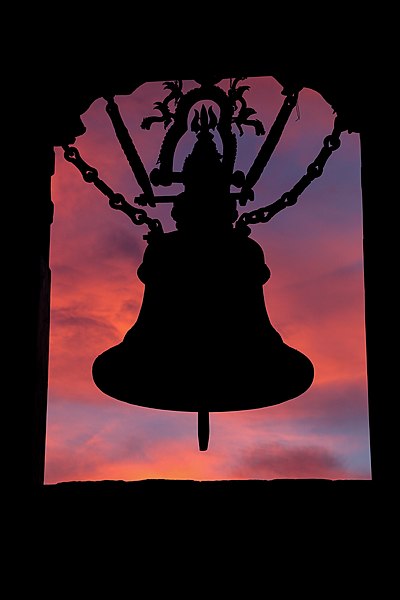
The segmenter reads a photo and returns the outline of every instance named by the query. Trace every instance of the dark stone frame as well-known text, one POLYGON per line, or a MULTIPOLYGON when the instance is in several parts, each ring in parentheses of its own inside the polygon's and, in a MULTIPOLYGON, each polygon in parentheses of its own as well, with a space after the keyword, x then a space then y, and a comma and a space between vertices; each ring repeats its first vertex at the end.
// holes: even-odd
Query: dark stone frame
MULTIPOLYGON (((212 64, 213 73, 222 78, 238 76, 272 76, 282 85, 295 81, 318 92, 347 123, 349 131, 359 133, 361 146, 361 174, 363 210, 365 304, 367 347, 367 363, 372 482, 367 482, 369 489, 389 482, 388 438, 385 434, 386 407, 384 401, 392 396, 393 373, 388 372, 387 357, 381 349, 386 348, 386 336, 391 327, 383 295, 375 293, 381 285, 379 266, 384 264, 390 255, 387 249, 388 239, 379 235, 386 227, 387 215, 377 207, 377 199, 385 198, 385 184, 382 180, 384 155, 377 141, 381 139, 381 118, 379 93, 371 87, 371 57, 366 47, 354 57, 350 40, 340 56, 334 49, 325 51, 322 68, 305 48, 296 45, 297 61, 291 60, 291 50, 271 60, 272 50, 265 44, 256 50, 244 48, 238 57, 213 46, 188 66, 184 57, 171 51, 168 55, 158 54, 156 63, 151 60, 132 66, 132 55, 141 56, 139 47, 129 47, 129 53, 107 47, 107 60, 91 63, 89 57, 94 53, 81 48, 83 58, 71 66, 68 51, 60 55, 56 74, 46 62, 40 64, 38 84, 42 92, 39 104, 23 126, 25 135, 31 140, 28 169, 22 185, 24 196, 22 220, 24 257, 20 264, 22 276, 22 297, 27 300, 22 316, 22 325, 26 342, 20 350, 19 364, 23 366, 25 375, 20 383, 22 406, 22 449, 18 472, 19 480, 27 490, 35 492, 44 490, 44 466, 47 399, 47 379, 50 296, 49 254, 52 216, 51 182, 54 166, 54 147, 73 142, 84 130, 80 118, 94 100, 105 95, 129 94, 145 81, 164 81, 170 79, 199 79, 210 74, 208 65, 212 64), (113 64, 113 69, 103 66, 113 64)), ((341 484, 341 490, 355 487, 356 481, 341 484)), ((96 48, 98 58, 104 53, 104 45, 96 48)), ((227 481, 224 489, 232 489, 227 481)), ((160 48, 166 40, 160 39, 160 48)))

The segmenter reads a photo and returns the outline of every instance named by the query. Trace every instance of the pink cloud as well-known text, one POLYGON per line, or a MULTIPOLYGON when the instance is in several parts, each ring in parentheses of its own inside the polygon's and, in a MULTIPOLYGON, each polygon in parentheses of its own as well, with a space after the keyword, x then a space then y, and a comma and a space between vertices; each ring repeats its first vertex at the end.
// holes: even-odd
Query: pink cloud
MULTIPOLYGON (((270 319, 287 342, 305 352, 316 366, 316 382, 305 395, 281 406, 240 413, 213 414, 210 450, 206 454, 197 451, 195 416, 140 409, 110 399, 97 390, 91 378, 91 366, 95 356, 120 340, 135 320, 141 305, 143 286, 135 274, 147 243, 142 239, 147 228, 134 226, 124 214, 109 208, 107 199, 91 185, 84 182, 72 165, 65 163, 59 148, 53 187, 55 219, 52 231, 52 311, 49 414, 47 455, 48 480, 79 479, 136 479, 152 477, 211 479, 265 477, 357 477, 368 471, 367 412, 366 393, 359 171, 353 175, 347 170, 360 168, 356 138, 344 135, 343 147, 335 154, 323 177, 315 181, 294 207, 288 208, 268 224, 254 226, 251 236, 263 246, 272 275, 264 290, 270 319)), ((277 198, 295 182, 315 155, 333 120, 330 107, 315 93, 305 89, 300 96, 300 122, 294 112, 270 167, 257 185, 256 201, 244 209, 251 210, 277 198)), ((119 147, 100 98, 82 117, 88 132, 76 141, 84 159, 98 169, 101 177, 131 202, 140 190, 119 147)), ((148 171, 156 165, 159 147, 165 132, 162 126, 144 132, 140 127, 141 118, 152 113, 152 103, 164 97, 161 83, 142 86, 135 94, 116 98, 148 171)), ((248 102, 269 128, 283 100, 278 83, 251 79, 253 90, 248 102)), ((264 139, 243 135, 244 148, 239 161, 248 166, 264 139)), ((168 229, 173 228, 168 206, 160 209, 168 229)), ((159 216, 159 208, 147 210, 151 216, 159 216)))
POLYGON ((197 418, 195 414, 146 409, 132 406, 110 399, 98 406, 88 404, 86 400, 76 403, 61 402, 50 406, 46 476, 47 481, 113 479, 135 480, 149 478, 158 478, 212 480, 238 478, 294 478, 298 477, 368 479, 370 475, 365 455, 368 451, 368 433, 363 412, 365 398, 362 386, 326 386, 310 394, 272 408, 232 413, 210 413, 211 432, 209 449, 205 454, 198 451, 196 429, 197 418), (303 463, 296 468, 296 452, 303 463), (271 458, 271 463, 261 460, 264 454, 271 458))

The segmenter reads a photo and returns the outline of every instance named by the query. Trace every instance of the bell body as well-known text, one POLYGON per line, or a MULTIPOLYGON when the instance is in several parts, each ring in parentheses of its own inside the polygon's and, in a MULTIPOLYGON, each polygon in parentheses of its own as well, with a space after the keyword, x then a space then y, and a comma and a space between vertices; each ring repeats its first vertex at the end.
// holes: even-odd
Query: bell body
POLYGON ((233 230, 224 235, 191 235, 177 231, 164 234, 149 243, 137 274, 145 286, 142 304, 137 320, 121 342, 98 356, 93 365, 93 378, 97 386, 106 394, 119 400, 141 406, 166 410, 219 412, 254 409, 278 404, 301 395, 310 387, 314 376, 313 365, 305 355, 285 344, 270 322, 264 300, 263 287, 270 275, 260 246, 253 240, 233 230))

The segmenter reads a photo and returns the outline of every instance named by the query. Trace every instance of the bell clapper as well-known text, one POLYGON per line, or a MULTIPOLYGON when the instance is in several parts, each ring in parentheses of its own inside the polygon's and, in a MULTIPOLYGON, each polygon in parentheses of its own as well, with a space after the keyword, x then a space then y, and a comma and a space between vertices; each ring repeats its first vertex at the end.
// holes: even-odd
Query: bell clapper
POLYGON ((209 423, 209 412, 205 410, 199 410, 198 415, 198 435, 199 451, 206 451, 208 448, 210 428, 209 423))

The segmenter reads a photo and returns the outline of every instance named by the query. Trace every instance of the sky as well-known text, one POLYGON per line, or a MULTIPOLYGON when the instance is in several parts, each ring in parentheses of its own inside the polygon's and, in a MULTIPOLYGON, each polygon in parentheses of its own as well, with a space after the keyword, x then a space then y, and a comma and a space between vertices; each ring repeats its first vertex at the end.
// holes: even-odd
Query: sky
MULTIPOLYGON (((64 160, 62 150, 56 147, 56 169, 51 188, 55 210, 51 236, 51 267, 52 273, 49 390, 46 445, 45 483, 50 484, 64 481, 169 479, 218 480, 302 478, 348 479, 371 479, 367 395, 362 240, 362 213, 359 135, 343 132, 341 146, 329 159, 322 176, 313 181, 294 206, 284 209, 268 223, 252 225, 251 237, 261 245, 272 276, 263 288, 269 318, 286 343, 307 355, 315 366, 314 384, 302 395, 280 405, 259 409, 210 414, 210 440, 207 452, 198 451, 196 413, 152 409, 126 404, 103 394, 93 383, 91 372, 93 360, 106 349, 119 343, 134 323, 140 309, 144 288, 136 273, 146 247, 146 226, 135 226, 126 215, 109 207, 107 199, 92 185, 84 182, 76 168, 64 160)), ((274 202, 300 179, 320 151, 324 137, 331 133, 335 116, 332 107, 315 91, 305 88, 299 94, 298 110, 293 111, 277 149, 254 189, 255 201, 239 209, 240 214, 274 202)), ((132 203, 141 191, 120 148, 105 109, 105 99, 97 99, 82 116, 87 132, 75 140, 82 157, 99 171, 100 178, 132 203)), ((148 173, 156 166, 159 149, 166 131, 158 122, 148 131, 139 128, 143 117, 157 114, 152 105, 166 96, 162 81, 143 84, 131 94, 115 98, 148 173)), ((247 78, 250 88, 245 97, 268 132, 283 101, 281 86, 273 77, 247 78)), ((265 138, 246 128, 242 137, 234 127, 238 142, 236 168, 247 172, 265 138)), ((171 204, 146 209, 149 216, 161 219, 165 232, 176 228, 170 214, 171 204)), ((178 147, 175 169, 179 169, 196 139, 189 130, 178 147)), ((178 193, 183 189, 176 183, 172 188, 155 188, 155 194, 178 193)), ((184 81, 184 93, 198 84, 192 81, 184 81)), ((226 90, 229 80, 218 84, 226 90)))

